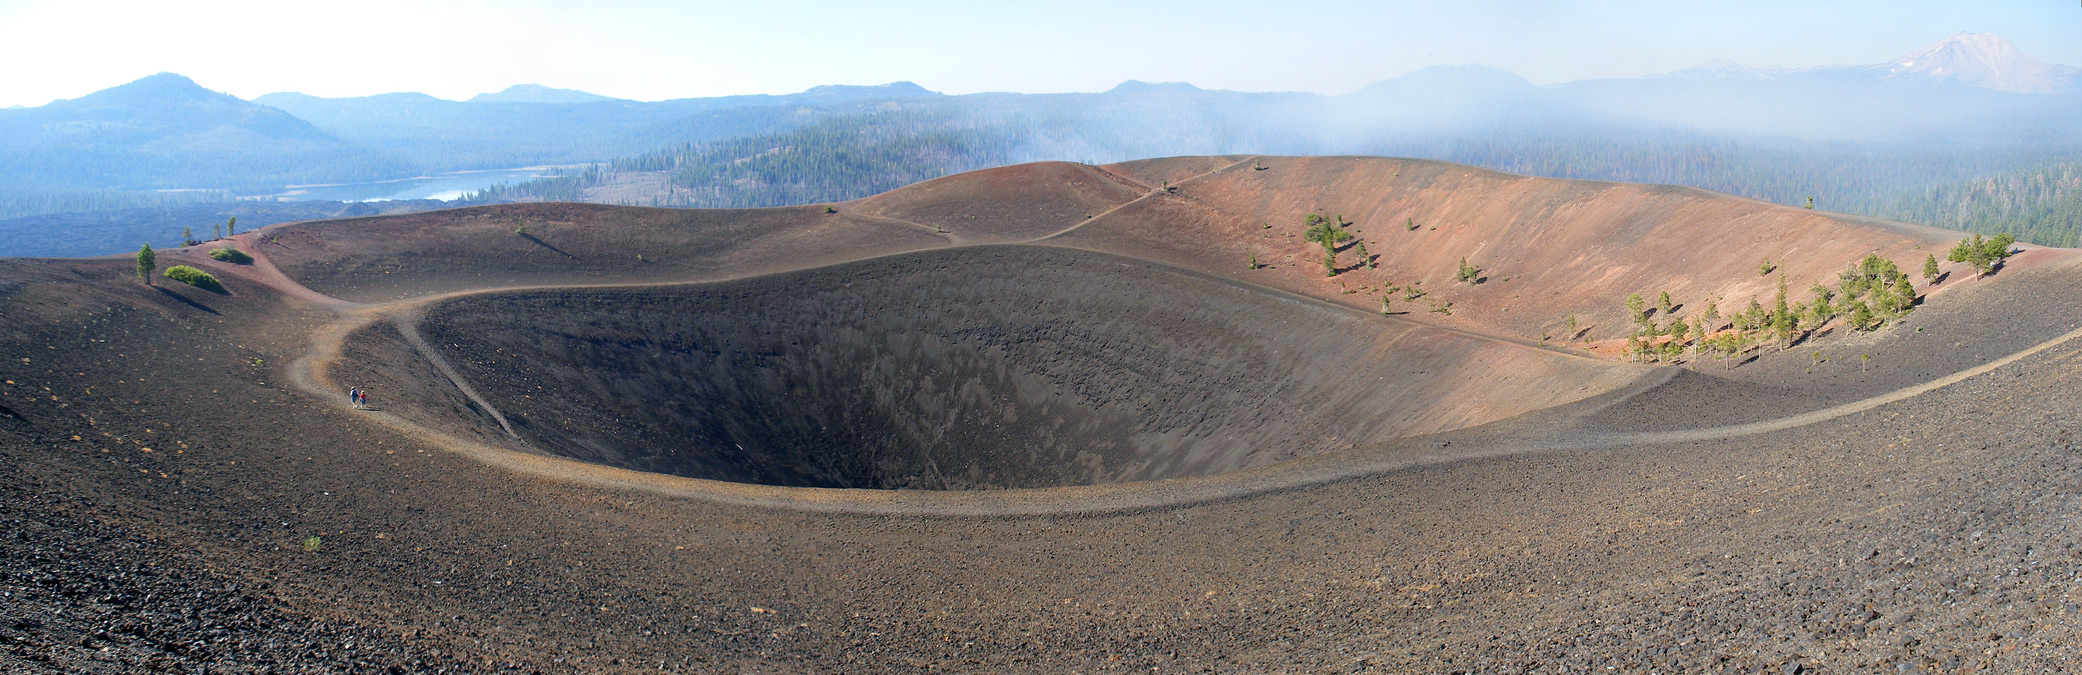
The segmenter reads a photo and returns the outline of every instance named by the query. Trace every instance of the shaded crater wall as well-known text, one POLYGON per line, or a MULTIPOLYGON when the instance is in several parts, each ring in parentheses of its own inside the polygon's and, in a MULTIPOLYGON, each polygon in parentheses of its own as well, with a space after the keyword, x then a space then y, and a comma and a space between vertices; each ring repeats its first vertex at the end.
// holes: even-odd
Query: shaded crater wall
MULTIPOLYGON (((1431 329, 1105 254, 1039 247, 991 247, 921 253, 746 280, 693 286, 531 291, 464 297, 433 308, 418 327, 425 340, 510 421, 530 449, 618 467, 738 482, 817 487, 956 489, 1060 486, 1207 475, 1398 437, 1477 423, 1594 394, 1631 379, 1634 370, 1431 329)), ((476 413, 418 411, 410 416, 484 425, 476 413)), ((453 409, 454 396, 424 402, 453 409)))

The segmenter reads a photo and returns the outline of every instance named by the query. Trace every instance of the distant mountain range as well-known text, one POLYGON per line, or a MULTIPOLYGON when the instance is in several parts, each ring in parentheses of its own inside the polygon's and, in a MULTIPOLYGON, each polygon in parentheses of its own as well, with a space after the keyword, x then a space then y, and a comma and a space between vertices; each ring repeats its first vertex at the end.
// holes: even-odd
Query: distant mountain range
MULTIPOLYGON (((1715 63, 1660 76, 1580 81, 1541 88, 1505 71, 1475 66, 1428 68, 1342 96, 1213 92, 1182 84, 1127 83, 1102 94, 987 94, 947 97, 906 81, 877 87, 821 86, 793 95, 734 96, 642 102, 527 84, 457 102, 409 92, 337 99, 278 92, 247 101, 210 91, 179 75, 161 74, 83 97, 31 109, 0 110, 0 174, 19 186, 80 189, 243 188, 274 183, 386 179, 437 171, 599 161, 671 146, 794 129, 823 119, 866 112, 885 104, 931 108, 970 117, 1044 108, 1081 126, 1116 124, 1135 129, 1168 118, 1219 118, 1246 137, 1287 139, 1277 147, 1120 148, 1124 152, 1345 151, 1359 138, 1446 133, 1527 122, 1660 127, 1812 140, 1889 141, 1908 139, 1985 140, 2022 129, 2074 137, 2082 119, 2075 115, 2078 69, 2039 62, 1993 35, 1962 33, 1898 59, 1874 65, 1788 70, 1715 63), (1072 99, 1089 107, 1062 107, 1072 99)), ((1089 149, 1116 160, 1123 153, 1089 149)))
POLYGON ((160 74, 75 99, 59 101, 40 107, 0 111, 0 175, 9 189, 68 189, 232 187, 258 176, 293 177, 330 175, 357 163, 379 173, 410 170, 403 162, 387 162, 287 112, 201 88, 182 75, 160 74))
MULTIPOLYGON (((642 102, 529 84, 456 102, 411 92, 334 99, 282 92, 247 101, 211 91, 179 75, 161 74, 75 99, 27 109, 0 109, 0 218, 73 210, 88 202, 137 207, 136 191, 203 188, 264 195, 285 184, 374 181, 461 170, 604 162, 661 170, 759 148, 790 147, 800 163, 802 148, 876 147, 873 164, 846 165, 837 156, 818 170, 851 172, 822 192, 801 181, 772 198, 836 200, 883 183, 861 177, 870 170, 911 177, 998 163, 1046 159, 1099 161, 1186 154, 1393 154, 1438 158, 1542 175, 1688 183, 1773 200, 1811 194, 1865 195, 1832 203, 1876 205, 1885 191, 2082 158, 2082 70, 2038 61, 1993 35, 1962 33, 1893 60, 1869 65, 1784 69, 1716 62, 1663 75, 1535 85, 1509 72, 1475 65, 1427 68, 1341 95, 1204 90, 1185 83, 1128 82, 1100 93, 944 95, 905 81, 881 86, 820 86, 796 94, 733 96, 642 102)), ((750 189, 787 182, 788 176, 734 177, 750 189)))

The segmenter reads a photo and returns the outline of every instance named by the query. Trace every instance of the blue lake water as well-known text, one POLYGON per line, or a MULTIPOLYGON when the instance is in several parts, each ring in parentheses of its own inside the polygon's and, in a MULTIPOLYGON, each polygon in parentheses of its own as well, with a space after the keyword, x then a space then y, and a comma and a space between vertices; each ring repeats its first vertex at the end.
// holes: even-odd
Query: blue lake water
MULTIPOLYGON (((504 183, 517 183, 553 174, 558 169, 550 167, 532 167, 516 169, 458 172, 426 177, 374 182, 321 185, 289 186, 274 197, 286 201, 306 201, 323 200, 352 202, 427 199, 453 200, 486 188, 504 183)), ((566 168, 567 173, 577 168, 566 168)))

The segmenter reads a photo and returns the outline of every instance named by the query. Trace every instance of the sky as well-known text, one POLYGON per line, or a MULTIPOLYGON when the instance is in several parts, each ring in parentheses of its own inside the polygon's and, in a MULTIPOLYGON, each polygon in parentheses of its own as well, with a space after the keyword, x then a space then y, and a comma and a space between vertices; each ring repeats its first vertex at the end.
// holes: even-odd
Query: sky
POLYGON ((800 91, 821 84, 877 84, 907 80, 944 93, 1103 91, 1125 80, 1182 81, 1217 89, 1343 93, 1428 66, 1478 64, 1507 69, 1539 84, 1670 72, 1713 60, 1782 67, 1878 63, 1963 31, 1993 32, 2044 61, 2082 66, 2082 4, 2065 0, 1945 2, 1916 1, 1568 2, 1465 0, 1446 2, 1148 2, 1064 0, 1041 2, 590 1, 582 3, 529 0, 357 0, 349 2, 94 0, 0 0, 0 107, 72 98, 159 72, 178 72, 209 88, 246 98, 284 90, 334 98, 411 90, 455 100, 528 82, 638 100, 800 91))

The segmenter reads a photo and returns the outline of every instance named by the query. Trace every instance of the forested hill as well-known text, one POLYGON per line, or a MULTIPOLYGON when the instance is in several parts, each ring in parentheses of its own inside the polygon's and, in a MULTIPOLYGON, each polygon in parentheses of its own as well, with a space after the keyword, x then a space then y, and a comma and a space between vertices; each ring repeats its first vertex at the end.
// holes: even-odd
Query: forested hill
POLYGON ((410 172, 412 167, 389 156, 349 143, 289 113, 202 88, 179 74, 160 74, 76 99, 60 101, 36 108, 0 110, 0 184, 11 193, 203 188, 227 189, 321 181, 344 175, 391 175, 410 172))
POLYGON ((2067 163, 2048 167, 2012 171, 1911 191, 1875 211, 1887 217, 1989 234, 2008 233, 2024 241, 2053 246, 2074 247, 2082 243, 2082 165, 2067 163))
MULTIPOLYGON (((1726 138, 1656 125, 1606 126, 1518 123, 1459 129, 1452 135, 1384 134, 1342 148, 1310 137, 1302 129, 1274 130, 1222 122, 1211 110, 1170 110, 1196 124, 1107 124, 1065 113, 1080 104, 1069 100, 1030 110, 1003 104, 983 116, 931 104, 827 120, 795 130, 696 144, 616 160, 596 171, 487 190, 472 199, 493 201, 546 200, 711 208, 809 204, 858 198, 950 173, 1035 160, 1103 162, 1175 154, 1321 154, 1334 149, 1348 153, 1440 159, 1529 175, 1693 186, 1797 206, 1812 198, 1818 208, 1990 233, 2007 232, 2034 244, 2075 245, 2076 165, 2051 171, 2024 169, 2064 155, 2045 147, 2006 150, 1965 143, 1881 144, 1726 138), (1155 140, 1169 152, 1125 153, 1119 147, 1155 140)), ((1137 111, 1108 119, 1162 119, 1166 116, 1137 111)))

